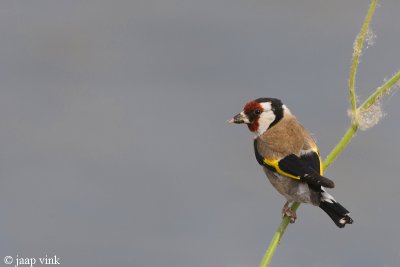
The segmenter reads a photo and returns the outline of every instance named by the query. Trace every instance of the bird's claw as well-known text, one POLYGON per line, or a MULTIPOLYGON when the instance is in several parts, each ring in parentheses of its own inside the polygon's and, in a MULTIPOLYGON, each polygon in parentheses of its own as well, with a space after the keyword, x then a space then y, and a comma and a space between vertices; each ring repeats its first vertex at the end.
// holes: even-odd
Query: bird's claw
POLYGON ((292 210, 289 206, 289 203, 287 202, 282 209, 282 217, 287 216, 289 218, 289 222, 292 223, 294 223, 296 221, 297 217, 296 212, 292 210))

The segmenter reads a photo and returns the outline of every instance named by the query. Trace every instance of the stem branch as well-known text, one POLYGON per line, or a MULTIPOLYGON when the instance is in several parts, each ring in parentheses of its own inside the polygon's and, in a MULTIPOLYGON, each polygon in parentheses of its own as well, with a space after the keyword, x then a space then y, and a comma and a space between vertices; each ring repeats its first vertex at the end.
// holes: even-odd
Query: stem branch
MULTIPOLYGON (((352 113, 355 115, 358 111, 366 109, 378 101, 381 96, 390 90, 391 87, 399 81, 400 77, 400 71, 397 73, 388 81, 380 87, 357 109, 357 105, 355 93, 355 78, 364 40, 368 30, 370 22, 374 13, 378 0, 372 0, 372 1, 366 16, 360 32, 357 37, 354 45, 354 49, 352 61, 349 78, 349 84, 350 102, 352 113)), ((354 121, 350 126, 338 144, 331 151, 323 163, 323 169, 328 168, 331 164, 349 143, 354 136, 358 129, 357 121, 354 121)), ((269 264, 289 223, 289 219, 285 216, 275 233, 263 258, 260 264, 260 267, 267 267, 269 264)), ((300 205, 300 203, 296 202, 291 207, 292 211, 296 211, 300 205)))
POLYGON ((382 96, 390 90, 392 86, 396 84, 400 79, 400 71, 399 71, 380 87, 372 94, 368 97, 368 99, 357 109, 361 111, 367 109, 372 105, 378 101, 381 96, 382 96))
POLYGON ((349 79, 350 100, 353 113, 356 112, 356 108, 357 104, 355 92, 355 80, 357 69, 359 62, 359 58, 361 54, 364 41, 366 35, 368 31, 370 22, 374 13, 378 0, 372 0, 372 1, 366 16, 359 34, 358 34, 354 44, 352 62, 350 70, 349 79))

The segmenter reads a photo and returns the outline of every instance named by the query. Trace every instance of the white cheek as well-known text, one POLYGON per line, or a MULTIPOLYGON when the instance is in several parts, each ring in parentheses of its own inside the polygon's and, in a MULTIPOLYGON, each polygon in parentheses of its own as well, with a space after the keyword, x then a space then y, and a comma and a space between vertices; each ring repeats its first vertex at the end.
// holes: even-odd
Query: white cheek
POLYGON ((291 115, 291 113, 289 109, 288 109, 286 105, 282 105, 283 110, 285 115, 291 115))
POLYGON ((268 110, 270 111, 265 111, 261 113, 258 121, 259 125, 257 132, 258 135, 260 135, 264 133, 275 119, 275 114, 272 112, 274 111, 268 110))

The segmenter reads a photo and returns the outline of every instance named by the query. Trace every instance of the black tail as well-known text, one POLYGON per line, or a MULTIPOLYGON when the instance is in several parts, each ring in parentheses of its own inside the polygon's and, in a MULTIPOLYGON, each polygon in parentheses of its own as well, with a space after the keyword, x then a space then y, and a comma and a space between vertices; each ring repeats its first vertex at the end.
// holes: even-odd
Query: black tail
POLYGON ((343 228, 346 224, 351 224, 353 223, 353 219, 349 216, 349 211, 346 209, 340 204, 333 199, 330 195, 325 192, 324 191, 319 207, 326 212, 329 216, 339 228, 343 228), (325 194, 329 196, 329 198, 324 196, 325 194))

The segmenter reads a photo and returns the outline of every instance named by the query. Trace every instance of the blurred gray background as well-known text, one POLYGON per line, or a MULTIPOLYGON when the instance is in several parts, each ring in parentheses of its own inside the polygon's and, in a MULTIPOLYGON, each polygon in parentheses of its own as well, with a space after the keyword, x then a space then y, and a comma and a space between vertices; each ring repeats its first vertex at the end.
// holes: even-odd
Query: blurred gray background
MULTIPOLYGON (((257 266, 280 220, 280 210, 285 201, 266 180, 253 155, 251 135, 246 128, 227 124, 226 120, 241 110, 247 100, 260 97, 276 97, 282 99, 303 124, 316 136, 323 156, 338 142, 349 123, 346 112, 348 105, 347 82, 353 44, 370 1, 266 0, 159 0, 15 1, 6 0, 0 2, 0 123, 0 267, 5 256, 36 257, 58 255, 62 266, 193 266, 232 267, 257 266)), ((325 175, 336 181, 335 197, 352 212, 355 223, 341 230, 318 208, 301 206, 297 223, 290 226, 273 260, 273 266, 400 266, 400 241, 398 204, 400 200, 399 161, 400 95, 394 94, 383 102, 385 117, 375 128, 359 134, 325 175)), ((363 100, 388 77, 400 69, 400 1, 384 0, 378 10, 371 26, 377 36, 374 45, 363 52, 357 83, 359 99, 363 100)))

